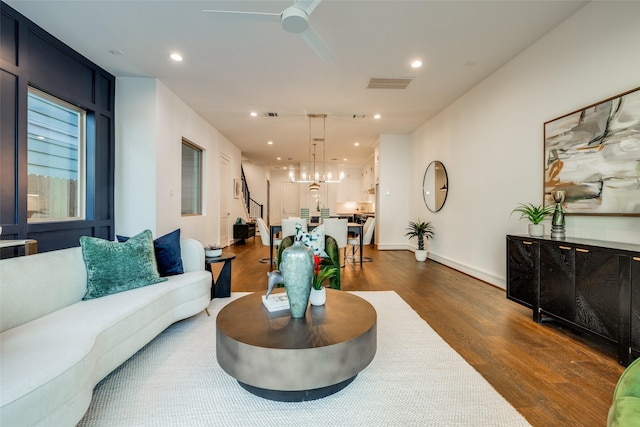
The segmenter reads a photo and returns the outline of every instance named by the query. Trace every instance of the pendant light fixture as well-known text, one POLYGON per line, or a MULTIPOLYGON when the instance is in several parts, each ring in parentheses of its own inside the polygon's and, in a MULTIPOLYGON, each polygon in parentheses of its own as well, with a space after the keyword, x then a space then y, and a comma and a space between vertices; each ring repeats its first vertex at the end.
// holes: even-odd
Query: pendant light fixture
POLYGON ((344 181, 344 171, 339 172, 338 179, 334 179, 332 173, 330 165, 326 165, 326 143, 325 139, 326 123, 327 114, 308 114, 309 122, 309 161, 306 165, 302 164, 299 167, 299 175, 296 179, 296 169, 294 165, 289 165, 289 178, 290 182, 303 183, 308 183, 310 192, 315 193, 319 191, 320 187, 320 183, 338 183, 344 181), (321 153, 322 159, 317 158, 321 153), (307 174, 307 165, 310 169, 307 174))

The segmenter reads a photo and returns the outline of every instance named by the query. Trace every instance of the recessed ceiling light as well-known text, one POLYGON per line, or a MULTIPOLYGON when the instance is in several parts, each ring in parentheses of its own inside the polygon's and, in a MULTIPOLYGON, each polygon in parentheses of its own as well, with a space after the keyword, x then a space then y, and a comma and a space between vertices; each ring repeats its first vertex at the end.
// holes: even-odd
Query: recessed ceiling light
POLYGON ((183 57, 180 54, 176 53, 171 53, 170 56, 171 59, 177 62, 179 62, 183 61, 183 57))
POLYGON ((258 115, 258 113, 253 111, 251 113, 250 111, 250 116, 253 117, 257 117, 258 115))
POLYGON ((277 160, 280 161, 281 159, 281 157, 277 157, 277 160))
POLYGON ((270 140, 266 143, 269 145, 273 145, 273 141, 271 140, 270 140))
POLYGON ((381 115, 380 114, 376 114, 372 117, 375 119, 376 119, 376 120, 381 118, 381 115))
POLYGON ((346 163, 347 159, 348 158, 343 158, 343 162, 344 160, 346 163))
POLYGON ((411 62, 411 68, 416 69, 422 67, 423 64, 421 60, 418 59, 411 62))
POLYGON ((360 145, 359 142, 355 142, 354 145, 355 146, 359 146, 360 145))

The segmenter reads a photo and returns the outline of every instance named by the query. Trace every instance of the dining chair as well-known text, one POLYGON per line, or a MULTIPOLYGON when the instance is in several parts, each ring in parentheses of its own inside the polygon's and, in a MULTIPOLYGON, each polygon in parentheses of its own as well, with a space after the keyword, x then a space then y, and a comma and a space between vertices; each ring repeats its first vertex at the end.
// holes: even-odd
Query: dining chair
MULTIPOLYGON (((343 260, 344 260, 346 256, 346 251, 348 236, 348 219, 328 218, 323 220, 325 235, 328 235, 332 237, 336 240, 339 250, 345 250, 343 260)), ((344 268, 344 263, 340 266, 344 268)))
MULTIPOLYGON (((271 238, 272 238, 269 227, 268 228, 262 217, 261 219, 259 216, 256 221, 262 242, 264 246, 271 247, 271 238)), ((258 262, 265 263, 269 263, 271 259, 271 264, 275 263, 275 256, 272 260, 271 256, 269 257, 260 258, 258 262)), ((277 238, 273 242, 273 247, 277 250, 282 240, 277 238)))
POLYGON ((296 236, 296 225, 299 223, 303 231, 307 232, 307 221, 301 218, 297 217, 290 217, 285 219, 282 219, 281 223, 282 227, 282 238, 290 236, 296 236))
MULTIPOLYGON (((374 228, 375 230, 375 217, 368 217, 363 227, 363 247, 371 244, 374 228)), ((347 258, 350 262, 354 263, 359 262, 359 257, 356 257, 356 253, 358 252, 360 244, 359 235, 354 238, 349 238, 348 243, 351 247, 350 254, 347 258)), ((363 255, 362 262, 371 262, 374 260, 370 257, 364 257, 363 255)))
POLYGON ((301 208, 301 212, 300 214, 301 218, 305 220, 308 224, 310 221, 310 209, 308 208, 301 208))

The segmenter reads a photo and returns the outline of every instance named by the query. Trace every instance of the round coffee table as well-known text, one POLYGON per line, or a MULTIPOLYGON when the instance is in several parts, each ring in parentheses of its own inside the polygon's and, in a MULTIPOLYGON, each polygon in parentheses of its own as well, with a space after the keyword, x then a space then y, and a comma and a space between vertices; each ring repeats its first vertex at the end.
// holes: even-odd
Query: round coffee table
POLYGON ((290 316, 289 310, 271 313, 261 304, 262 293, 255 293, 238 299, 225 306, 218 315, 216 321, 216 347, 217 359, 221 367, 249 391, 264 398, 283 401, 300 401, 317 399, 335 393, 349 384, 361 370, 370 363, 376 353, 376 312, 372 305, 361 298, 346 292, 327 289, 327 300, 324 306, 309 306, 305 318, 295 319, 290 316))

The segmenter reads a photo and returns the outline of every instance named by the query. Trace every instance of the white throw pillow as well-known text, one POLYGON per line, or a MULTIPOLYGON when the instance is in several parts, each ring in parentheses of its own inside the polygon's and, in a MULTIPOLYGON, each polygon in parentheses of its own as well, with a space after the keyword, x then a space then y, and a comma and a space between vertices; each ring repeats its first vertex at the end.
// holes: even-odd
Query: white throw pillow
POLYGON ((297 224, 296 227, 296 238, 302 242, 305 245, 313 250, 315 255, 324 258, 328 258, 328 255, 325 251, 325 241, 324 224, 322 224, 313 230, 309 232, 302 230, 301 226, 297 224))

